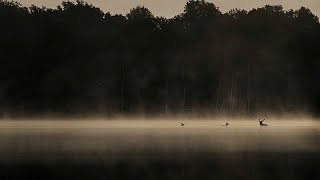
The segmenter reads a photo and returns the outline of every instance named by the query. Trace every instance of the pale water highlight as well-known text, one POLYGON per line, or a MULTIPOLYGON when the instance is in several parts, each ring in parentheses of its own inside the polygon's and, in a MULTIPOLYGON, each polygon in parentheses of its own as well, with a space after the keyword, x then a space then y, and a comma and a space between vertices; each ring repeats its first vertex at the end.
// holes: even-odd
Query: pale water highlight
POLYGON ((1 159, 16 160, 27 160, 31 158, 51 160, 61 159, 84 159, 89 160, 115 158, 130 158, 141 157, 151 154, 159 154, 162 156, 147 156, 147 158, 167 157, 181 155, 203 153, 207 153, 270 152, 319 152, 320 144, 320 122, 313 120, 290 120, 268 119, 265 121, 269 126, 260 128, 258 120, 253 119, 247 120, 222 119, 206 120, 197 119, 191 120, 185 120, 182 118, 177 120, 72 120, 34 120, 0 121, 0 155, 1 159), (230 125, 226 127, 224 125, 227 120, 230 125), (185 125, 181 126, 182 121, 185 125))

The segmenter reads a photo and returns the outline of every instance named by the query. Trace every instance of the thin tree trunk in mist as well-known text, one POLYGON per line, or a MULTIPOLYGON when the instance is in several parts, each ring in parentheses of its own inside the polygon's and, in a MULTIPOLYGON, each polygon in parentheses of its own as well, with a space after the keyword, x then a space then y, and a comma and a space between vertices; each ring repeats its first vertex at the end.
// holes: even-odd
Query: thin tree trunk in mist
POLYGON ((182 110, 181 108, 182 114, 184 112, 184 108, 185 104, 186 95, 185 80, 185 68, 183 63, 182 70, 182 76, 183 90, 183 97, 182 106, 182 110))
POLYGON ((233 96, 234 80, 234 76, 232 79, 232 84, 231 89, 230 93, 231 91, 230 100, 230 112, 232 112, 232 108, 233 96))
POLYGON ((218 110, 218 106, 220 94, 221 84, 221 80, 220 78, 219 84, 217 96, 216 101, 216 113, 218 110))
POLYGON ((166 89, 165 102, 165 114, 168 114, 168 78, 166 81, 166 89))
POLYGON ((255 107, 255 102, 256 104, 255 97, 256 81, 255 73, 253 64, 251 64, 251 70, 250 68, 251 76, 251 84, 250 91, 251 89, 250 94, 250 102, 252 103, 250 107, 251 109, 251 110, 255 111, 253 110, 255 107), (251 101, 252 100, 254 101, 251 101))
POLYGON ((128 113, 129 107, 129 103, 127 99, 126 102, 126 109, 125 109, 128 113))
POLYGON ((125 101, 124 97, 124 93, 125 79, 125 64, 123 64, 122 75, 122 81, 121 96, 121 112, 124 112, 124 108, 125 104, 124 101, 125 101))
POLYGON ((231 93, 230 108, 230 112, 233 112, 234 108, 234 105, 236 97, 236 90, 237 80, 236 82, 237 78, 237 74, 236 73, 233 77, 232 82, 231 93))
POLYGON ((236 72, 234 79, 234 86, 233 90, 232 103, 232 112, 234 110, 234 106, 237 99, 236 98, 237 84, 237 74, 236 72))
POLYGON ((186 93, 186 89, 184 86, 183 93, 183 99, 182 110, 182 114, 184 111, 185 103, 186 93))
POLYGON ((250 112, 250 65, 248 62, 248 75, 247 90, 247 114, 251 113, 250 112))

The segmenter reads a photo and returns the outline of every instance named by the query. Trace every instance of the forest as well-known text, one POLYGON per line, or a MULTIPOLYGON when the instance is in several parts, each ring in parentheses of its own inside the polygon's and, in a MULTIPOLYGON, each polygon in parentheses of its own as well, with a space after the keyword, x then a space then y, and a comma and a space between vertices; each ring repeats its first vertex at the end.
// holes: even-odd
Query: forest
POLYGON ((250 10, 233 9, 223 14, 216 5, 202 0, 190 0, 185 3, 184 12, 172 18, 157 17, 144 6, 133 7, 127 15, 111 14, 84 1, 64 2, 55 9, 34 6, 26 7, 14 1, 0 0, 0 115, 13 114, 32 114, 53 113, 72 114, 81 113, 110 115, 121 114, 176 114, 209 112, 213 114, 223 113, 251 115, 263 111, 279 113, 304 112, 320 115, 320 52, 320 28, 319 19, 308 8, 302 7, 296 10, 286 10, 280 5, 274 6, 268 5, 250 10))

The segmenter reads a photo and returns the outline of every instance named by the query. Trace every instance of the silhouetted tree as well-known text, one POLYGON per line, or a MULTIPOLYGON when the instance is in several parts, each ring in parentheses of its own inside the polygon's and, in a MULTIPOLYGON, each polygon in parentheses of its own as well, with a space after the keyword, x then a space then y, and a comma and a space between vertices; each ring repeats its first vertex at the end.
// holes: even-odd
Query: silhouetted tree
POLYGON ((279 112, 304 111, 320 112, 320 86, 318 82, 320 63, 320 56, 318 52, 320 45, 320 26, 318 18, 309 9, 302 7, 297 10, 284 10, 282 6, 274 6, 268 5, 248 11, 237 9, 233 9, 224 14, 214 4, 203 0, 188 0, 185 6, 184 12, 172 18, 156 17, 146 8, 139 6, 134 8, 126 15, 113 15, 83 1, 64 2, 55 9, 32 6, 28 8, 18 3, 4 0, 0 0, 0 21, 3 28, 0 28, 0 111, 14 113, 43 113, 47 112, 70 113, 101 113, 110 115, 117 113, 170 113, 213 112, 252 113, 268 110, 279 112))

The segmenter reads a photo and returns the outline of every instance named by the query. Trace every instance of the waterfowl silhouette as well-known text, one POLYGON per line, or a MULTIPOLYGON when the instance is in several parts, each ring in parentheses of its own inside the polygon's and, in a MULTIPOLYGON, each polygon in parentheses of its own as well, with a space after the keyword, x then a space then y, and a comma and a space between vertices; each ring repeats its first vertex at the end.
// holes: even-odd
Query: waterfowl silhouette
POLYGON ((259 122, 260 126, 268 126, 268 125, 263 123, 265 119, 261 120, 260 119, 259 117, 259 122))
POLYGON ((184 126, 186 124, 182 123, 181 122, 181 126, 184 126))
POLYGON ((223 126, 229 126, 230 125, 227 121, 225 125, 220 125, 223 126))

